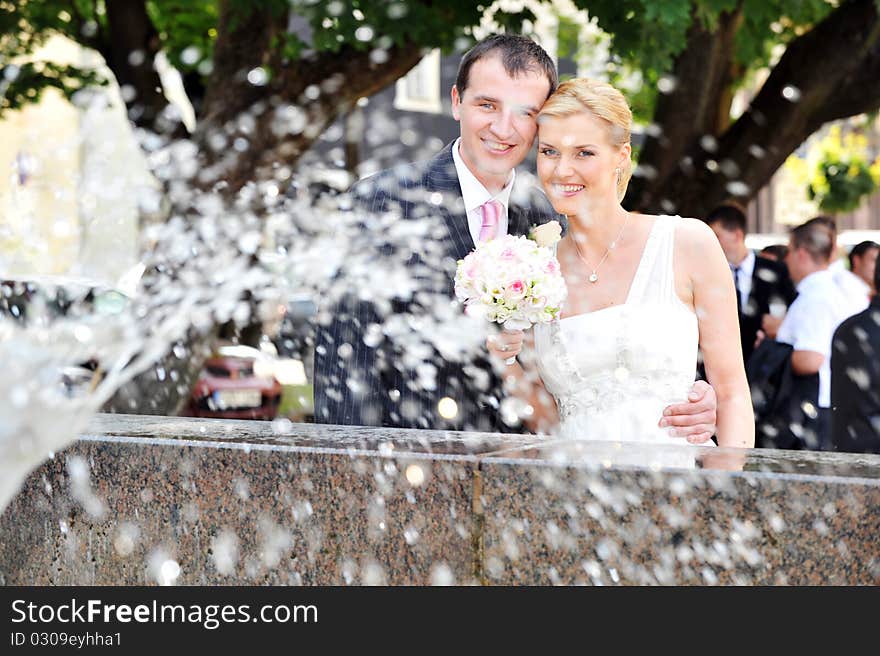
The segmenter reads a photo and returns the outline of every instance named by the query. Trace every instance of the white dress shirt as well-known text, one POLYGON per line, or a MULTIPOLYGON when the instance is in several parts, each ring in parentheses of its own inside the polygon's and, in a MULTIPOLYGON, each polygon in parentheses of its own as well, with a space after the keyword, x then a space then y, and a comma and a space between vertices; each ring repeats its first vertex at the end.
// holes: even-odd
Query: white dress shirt
POLYGON ((871 288, 863 280, 846 268, 843 258, 839 258, 830 265, 829 269, 832 273, 835 282, 841 291, 852 305, 853 308, 857 308, 853 313, 861 312, 867 308, 870 302, 871 292, 871 288))
POLYGON ((741 305, 744 309, 747 305, 751 291, 756 258, 755 254, 752 250, 748 250, 746 257, 738 265, 739 271, 734 270, 736 287, 738 291, 741 305))
MULTIPOLYGON (((452 149, 453 159, 462 192, 462 196, 467 215, 469 231, 475 245, 477 244, 482 223, 482 215, 481 206, 494 197, 474 175, 464 162, 459 152, 460 138, 453 143, 452 149)), ((508 211, 511 193, 515 179, 515 170, 512 170, 506 185, 494 198, 502 204, 503 208, 499 221, 496 236, 502 236, 507 234, 508 224, 508 211)))
POLYGON ((798 295, 789 308, 777 334, 777 341, 791 344, 795 350, 816 352, 822 354, 824 358, 819 370, 819 390, 818 403, 821 408, 830 408, 830 357, 833 334, 840 323, 853 314, 862 310, 855 309, 852 301, 842 294, 832 271, 826 269, 808 275, 797 286, 798 295))

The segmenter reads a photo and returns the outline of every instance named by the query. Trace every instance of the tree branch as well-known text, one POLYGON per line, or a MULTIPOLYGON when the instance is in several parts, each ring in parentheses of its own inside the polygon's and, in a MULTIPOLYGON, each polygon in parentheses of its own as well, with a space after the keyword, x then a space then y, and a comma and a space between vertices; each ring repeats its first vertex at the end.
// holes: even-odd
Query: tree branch
POLYGON ((840 101, 845 97, 858 97, 857 88, 848 84, 865 83, 877 64, 872 64, 880 36, 880 21, 875 0, 851 0, 842 4, 813 29, 792 41, 750 107, 720 138, 716 152, 708 152, 696 145, 681 163, 679 174, 671 176, 663 189, 664 197, 677 199, 675 211, 691 216, 704 216, 709 209, 733 194, 746 201, 753 197, 792 152, 830 116, 838 118, 870 109, 876 91, 861 90, 862 103, 845 106, 840 101), (846 80, 852 81, 844 85, 845 94, 837 99, 839 85, 846 80))
POLYGON ((393 46, 385 51, 387 58, 380 62, 374 61, 369 53, 346 46, 339 52, 324 52, 307 61, 299 61, 283 70, 262 101, 268 104, 257 113, 254 128, 247 136, 248 148, 243 152, 230 153, 228 148, 212 149, 210 136, 220 131, 224 141, 241 135, 230 134, 229 128, 216 125, 199 132, 207 145, 208 165, 202 172, 203 184, 209 186, 220 180, 228 183, 227 190, 235 192, 248 181, 271 178, 279 165, 292 165, 319 137, 330 124, 362 97, 370 96, 395 81, 417 64, 423 54, 419 45, 411 43, 403 46, 393 46), (319 89, 321 95, 305 94, 310 87, 319 89))
POLYGON ((813 121, 816 130, 825 123, 862 113, 872 112, 880 106, 880 41, 879 39, 862 60, 861 64, 855 71, 841 79, 839 83, 822 108, 816 112, 813 121))

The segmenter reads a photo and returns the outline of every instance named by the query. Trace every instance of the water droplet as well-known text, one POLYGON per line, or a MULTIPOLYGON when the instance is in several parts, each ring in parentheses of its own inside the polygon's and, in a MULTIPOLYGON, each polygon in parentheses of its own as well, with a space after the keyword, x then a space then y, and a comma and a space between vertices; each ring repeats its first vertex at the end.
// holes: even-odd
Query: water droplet
POLYGON ((443 397, 438 403, 438 412, 440 416, 446 419, 454 419, 458 414, 458 405, 455 400, 448 397, 443 397))
POLYGON ((247 79, 249 83, 255 86, 263 86, 267 84, 269 77, 267 71, 261 67, 257 67, 247 72, 247 79))
POLYGON ((431 571, 431 586, 451 586, 455 584, 455 579, 451 568, 445 563, 440 562, 433 565, 431 571))
POLYGON ((783 88, 782 93, 783 97, 787 100, 791 102, 798 102, 802 95, 800 90, 796 86, 788 85, 783 88))
POLYGON ((373 64, 379 65, 383 64, 387 62, 389 58, 388 52, 383 49, 373 49, 370 54, 370 59, 373 64))
POLYGON ((807 416, 811 419, 816 419, 818 416, 818 411, 815 405, 814 405, 808 401, 806 401, 801 404, 801 408, 805 414, 807 416))
POLYGON ((190 66, 194 65, 201 59, 201 52, 199 48, 195 46, 189 46, 182 51, 181 50, 180 58, 183 63, 190 66))
POLYGON ((285 418, 276 418, 271 424, 273 433, 277 435, 285 435, 289 434, 292 430, 293 424, 289 419, 285 418))
POLYGON ((215 567, 220 574, 226 576, 234 575, 239 559, 239 540, 237 535, 232 529, 223 529, 212 541, 211 545, 212 549, 212 559, 215 567))
POLYGON ((374 33, 373 28, 366 26, 361 26, 355 30, 354 34, 356 39, 360 41, 367 42, 373 39, 374 33))
POLYGON ((419 534, 418 530, 411 526, 410 526, 405 529, 403 534, 405 539, 406 543, 411 546, 417 542, 419 538, 419 534))
POLYGON ((425 473, 422 467, 417 464, 410 464, 405 471, 405 477, 410 484, 414 486, 419 486, 423 484, 425 480, 425 473))
POLYGON ((28 390, 23 387, 16 387, 11 390, 10 399, 14 407, 21 408, 25 407, 28 404, 29 394, 28 390))
POLYGON ((401 2, 392 4, 388 7, 387 12, 388 17, 393 20, 397 20, 404 17, 408 12, 408 8, 404 2, 401 2))
POLYGON ((677 81, 675 77, 670 75, 664 75, 659 78, 657 85, 658 90, 662 93, 666 94, 670 93, 674 91, 677 85, 677 81))
POLYGON ((387 584, 384 570, 381 565, 375 562, 369 562, 363 567, 362 576, 363 584, 367 586, 381 586, 387 584))
POLYGON ((700 140, 700 145, 705 151, 710 152, 716 152, 718 148, 718 143, 716 138, 710 135, 704 135, 700 140))
POLYGON ((734 181, 727 184, 726 188, 729 194, 736 196, 744 197, 749 196, 750 190, 749 186, 744 183, 740 181, 734 181))
POLYGON ((172 585, 180 575, 181 569, 179 565, 176 561, 170 559, 165 561, 160 565, 159 572, 157 579, 159 585, 165 586, 172 585))

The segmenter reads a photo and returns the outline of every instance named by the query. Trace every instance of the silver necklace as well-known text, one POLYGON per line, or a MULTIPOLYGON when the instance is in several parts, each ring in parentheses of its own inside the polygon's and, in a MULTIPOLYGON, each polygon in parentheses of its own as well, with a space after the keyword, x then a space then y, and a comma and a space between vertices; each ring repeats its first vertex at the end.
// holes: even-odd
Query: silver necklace
POLYGON ((591 266, 587 260, 582 254, 579 248, 576 237, 572 234, 572 239, 578 256, 584 263, 591 272, 587 279, 591 283, 595 283, 599 280, 598 270, 607 258, 611 251, 615 249, 623 234, 628 224, 631 214, 627 212, 625 221, 616 239, 610 242, 607 249, 595 268, 591 266))

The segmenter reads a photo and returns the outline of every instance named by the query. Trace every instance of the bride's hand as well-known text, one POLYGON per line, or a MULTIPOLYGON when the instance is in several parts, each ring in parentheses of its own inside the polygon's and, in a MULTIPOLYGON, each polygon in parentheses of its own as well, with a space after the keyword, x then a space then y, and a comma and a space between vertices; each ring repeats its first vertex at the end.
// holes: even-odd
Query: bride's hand
POLYGON ((717 409, 717 399, 714 388, 704 380, 696 380, 693 386, 686 403, 675 404, 665 407, 659 426, 670 428, 670 434, 677 437, 686 437, 687 441, 693 444, 699 444, 708 443, 716 431, 717 409))
POLYGON ((524 335, 523 330, 509 330, 505 329, 495 335, 488 337, 486 344, 489 351, 492 355, 506 361, 516 357, 522 350, 524 335))

